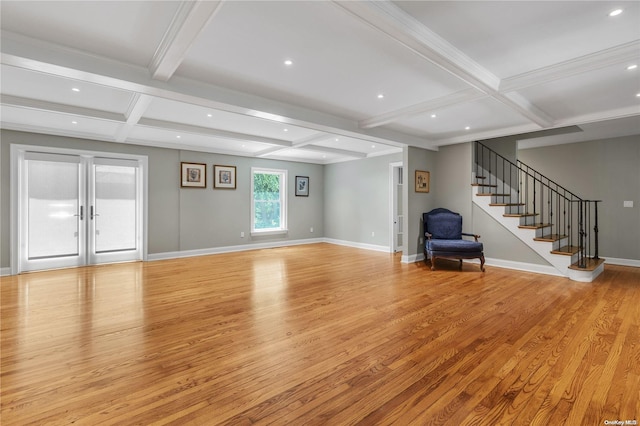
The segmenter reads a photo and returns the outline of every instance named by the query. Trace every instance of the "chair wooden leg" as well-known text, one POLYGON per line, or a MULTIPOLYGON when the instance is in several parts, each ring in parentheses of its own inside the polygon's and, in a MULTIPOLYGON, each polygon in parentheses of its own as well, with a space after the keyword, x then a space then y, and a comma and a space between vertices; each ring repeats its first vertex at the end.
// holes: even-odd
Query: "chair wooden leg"
POLYGON ((462 270, 463 264, 463 260, 461 259, 459 259, 459 269, 462 270))
POLYGON ((431 256, 431 270, 434 271, 435 271, 435 257, 431 256))
POLYGON ((481 267, 480 267, 482 272, 486 271, 485 270, 484 266, 485 260, 484 256, 481 256, 480 259, 481 263, 481 267))

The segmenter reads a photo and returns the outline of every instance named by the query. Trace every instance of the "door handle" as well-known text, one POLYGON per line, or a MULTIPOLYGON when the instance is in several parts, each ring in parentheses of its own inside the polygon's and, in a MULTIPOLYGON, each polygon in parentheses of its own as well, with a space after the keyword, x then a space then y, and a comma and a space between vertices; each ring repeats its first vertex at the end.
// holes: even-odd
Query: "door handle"
POLYGON ((93 218, 99 216, 99 214, 95 213, 94 212, 94 206, 91 206, 90 209, 90 216, 91 220, 95 219, 93 218))
POLYGON ((80 213, 78 214, 73 215, 77 217, 79 217, 81 221, 82 220, 84 219, 84 210, 83 206, 80 206, 80 213))

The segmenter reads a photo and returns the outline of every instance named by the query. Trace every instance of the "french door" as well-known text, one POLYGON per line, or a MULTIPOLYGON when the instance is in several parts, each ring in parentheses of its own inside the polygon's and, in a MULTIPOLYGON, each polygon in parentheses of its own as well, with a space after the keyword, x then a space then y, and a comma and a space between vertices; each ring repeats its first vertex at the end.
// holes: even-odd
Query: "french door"
POLYGON ((19 158, 19 257, 19 272, 68 267, 123 261, 139 260, 143 259, 143 215, 142 166, 140 160, 134 159, 26 151, 19 158))

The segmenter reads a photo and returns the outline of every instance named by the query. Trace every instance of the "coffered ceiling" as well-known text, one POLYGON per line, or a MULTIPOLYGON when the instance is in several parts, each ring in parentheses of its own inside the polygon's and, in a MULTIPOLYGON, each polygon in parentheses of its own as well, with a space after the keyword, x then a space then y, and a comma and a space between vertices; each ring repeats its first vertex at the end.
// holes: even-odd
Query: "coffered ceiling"
POLYGON ((405 144, 434 150, 443 145, 524 133, 529 147, 538 143, 532 132, 541 131, 540 145, 640 134, 640 68, 640 32, 640 2, 636 1, 344 1, 1 1, 1 128, 108 141, 325 164, 400 151, 405 144), (574 130, 554 139, 547 130, 569 127, 574 130), (623 12, 609 16, 617 8, 623 12))

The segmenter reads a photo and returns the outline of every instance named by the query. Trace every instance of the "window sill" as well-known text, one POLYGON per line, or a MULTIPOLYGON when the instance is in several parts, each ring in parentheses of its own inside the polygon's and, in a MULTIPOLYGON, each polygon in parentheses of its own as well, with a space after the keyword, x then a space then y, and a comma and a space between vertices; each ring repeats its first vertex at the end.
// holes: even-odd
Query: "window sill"
POLYGON ((288 229, 270 229, 268 230, 255 230, 251 231, 251 236, 262 236, 281 235, 286 234, 288 233, 288 229))

